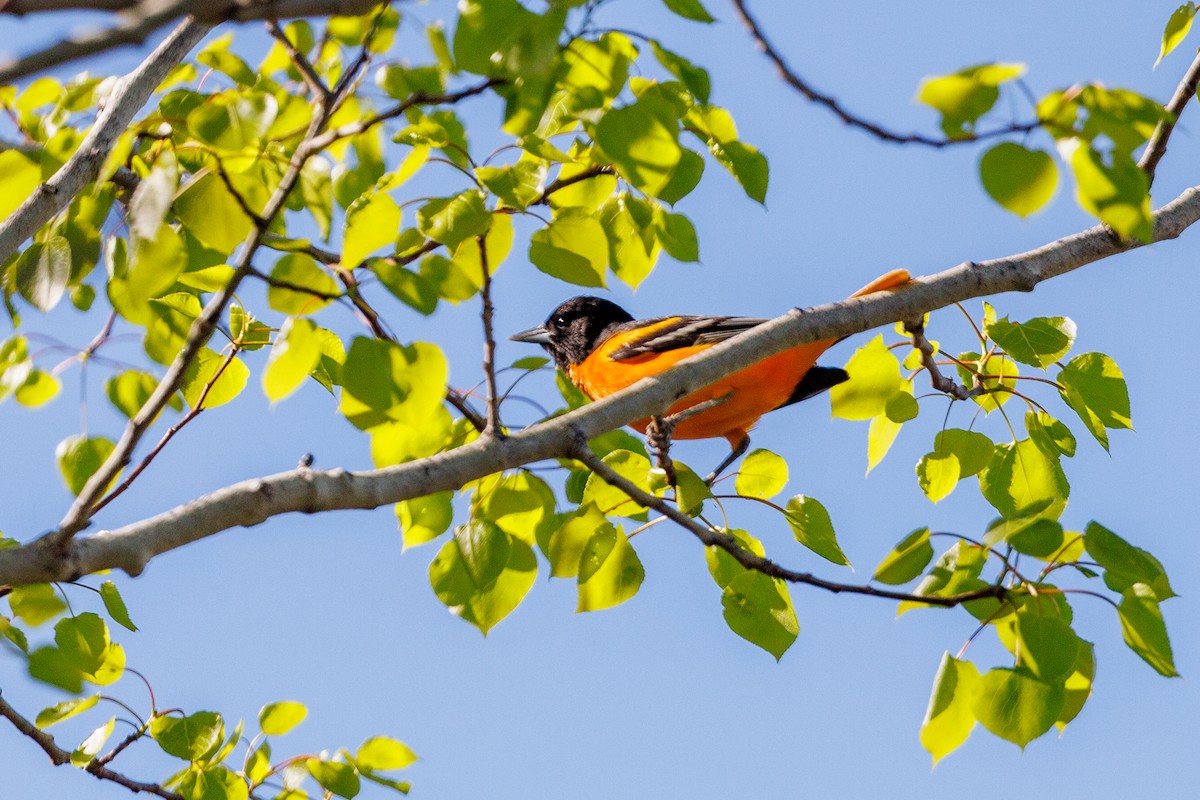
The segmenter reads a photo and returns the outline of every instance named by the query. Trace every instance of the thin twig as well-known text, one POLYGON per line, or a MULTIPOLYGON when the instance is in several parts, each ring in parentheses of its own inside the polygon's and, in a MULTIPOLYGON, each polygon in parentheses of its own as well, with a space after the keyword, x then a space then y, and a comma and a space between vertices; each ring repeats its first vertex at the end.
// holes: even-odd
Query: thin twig
POLYGON ((92 507, 90 514, 97 513, 126 491, 179 431, 199 415, 204 409, 204 403, 212 388, 238 353, 238 348, 234 347, 218 367, 213 376, 206 384, 193 408, 182 418, 168 429, 159 441, 122 483, 92 507))
POLYGON ((607 483, 619 489, 637 504, 654 509, 694 534, 706 546, 718 547, 728 553, 742 566, 785 581, 813 586, 835 593, 852 593, 951 608, 969 601, 990 598, 1004 601, 1009 591, 1002 586, 994 585, 972 591, 944 597, 919 595, 880 589, 874 586, 847 584, 824 580, 811 574, 791 570, 741 548, 734 537, 704 525, 673 507, 662 498, 646 492, 608 466, 588 448, 586 440, 580 437, 570 455, 584 464, 607 483))
POLYGON ((936 138, 914 133, 905 134, 893 132, 879 125, 852 114, 844 109, 836 99, 818 91, 796 74, 768 40, 758 23, 750 13, 744 0, 732 0, 732 4, 761 52, 774 64, 778 73, 783 80, 807 99, 827 108, 848 126, 862 130, 883 141, 896 144, 916 144, 938 149, 1010 134, 1029 132, 1041 127, 1041 121, 1012 124, 981 133, 972 133, 953 138, 936 138))
MULTIPOLYGON (((60 766, 71 762, 71 752, 59 747, 53 737, 41 730, 18 712, 0 696, 0 716, 10 721, 18 732, 34 741, 46 754, 55 766, 60 766)), ((181 795, 163 788, 157 784, 147 783, 134 780, 112 770, 94 758, 84 769, 97 778, 115 783, 132 791, 151 794, 167 800, 185 800, 181 795)))
POLYGON ((290 40, 275 19, 267 19, 266 24, 268 32, 279 42, 315 98, 327 100, 330 94, 330 90, 323 82, 306 56, 298 50, 294 43, 290 40))
POLYGON ((497 387, 495 364, 495 344, 493 324, 494 309, 491 296, 491 280, 487 250, 487 239, 486 234, 476 237, 481 263, 482 281, 480 291, 482 302, 482 320, 484 340, 482 366, 485 376, 487 392, 487 417, 485 435, 499 436, 504 435, 499 416, 500 402, 500 394, 497 387))
POLYGON ((594 165, 579 173, 565 178, 558 179, 549 184, 538 198, 529 205, 540 205, 547 204, 551 195, 559 190, 583 181, 603 175, 615 175, 615 168, 610 165, 594 165))
POLYGON ((1167 117, 1158 123, 1143 152, 1138 164, 1145 172, 1150 183, 1154 180, 1157 165, 1166 152, 1168 141, 1181 115, 1187 106, 1191 98, 1195 96, 1200 85, 1200 54, 1198 54, 1189 67, 1171 99, 1164 108, 1168 113, 1167 117))
POLYGON ((933 345, 924 335, 924 326, 923 322, 904 324, 904 329, 912 338, 913 346, 920 352, 922 364, 929 375, 932 388, 939 392, 946 394, 957 400, 966 400, 984 393, 982 385, 977 381, 975 386, 969 389, 959 384, 952 379, 942 374, 935 359, 935 351, 933 345))

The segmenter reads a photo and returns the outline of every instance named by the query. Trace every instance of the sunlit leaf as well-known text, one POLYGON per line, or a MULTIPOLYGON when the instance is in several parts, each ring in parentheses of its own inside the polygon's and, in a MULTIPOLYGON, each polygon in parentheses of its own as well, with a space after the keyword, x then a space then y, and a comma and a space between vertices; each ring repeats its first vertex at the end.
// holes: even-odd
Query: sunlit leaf
POLYGON ((850 566, 850 562, 842 551, 837 542, 833 526, 828 511, 816 498, 798 495, 788 501, 786 508, 786 518, 796 540, 823 558, 835 564, 850 566))
POLYGON ((921 744, 931 754, 934 764, 964 743, 976 723, 975 716, 972 710, 972 702, 979 677, 978 671, 973 663, 956 659, 947 652, 943 656, 935 677, 929 701, 920 731, 921 744))

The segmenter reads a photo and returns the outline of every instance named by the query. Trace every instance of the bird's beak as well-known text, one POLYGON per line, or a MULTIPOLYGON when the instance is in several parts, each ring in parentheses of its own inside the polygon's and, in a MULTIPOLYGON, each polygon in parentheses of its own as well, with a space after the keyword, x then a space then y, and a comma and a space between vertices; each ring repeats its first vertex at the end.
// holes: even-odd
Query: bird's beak
POLYGON ((548 346, 551 344, 551 336, 550 332, 544 324, 521 332, 508 337, 513 341, 533 343, 548 346))

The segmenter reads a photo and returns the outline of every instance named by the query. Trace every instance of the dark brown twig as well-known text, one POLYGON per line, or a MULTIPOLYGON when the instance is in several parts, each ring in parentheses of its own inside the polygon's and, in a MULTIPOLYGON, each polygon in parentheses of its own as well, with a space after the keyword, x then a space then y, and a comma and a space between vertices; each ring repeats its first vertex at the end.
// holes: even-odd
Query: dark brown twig
POLYGON ((493 325, 494 309, 491 296, 491 280, 486 243, 486 233, 477 238, 481 264, 482 281, 480 289, 482 304, 481 316, 482 320, 484 340, 482 366, 485 376, 487 395, 487 415, 485 435, 499 436, 504 435, 499 416, 500 402, 500 394, 497 387, 495 364, 495 343, 493 325))
POLYGON ((935 351, 931 342, 924 336, 924 323, 904 323, 904 330, 911 336, 913 345, 920 353, 923 367, 929 374, 931 385, 934 390, 948 395, 957 400, 965 400, 985 393, 981 382, 977 378, 973 387, 969 389, 942 374, 935 358, 935 351))
POLYGON ((279 42, 315 98, 326 100, 330 97, 330 91, 318 75, 313 66, 306 56, 298 50, 294 44, 287 36, 275 19, 267 19, 266 24, 268 32, 279 42))
POLYGON ((744 0, 731 0, 734 7, 761 52, 774 64, 779 75, 785 82, 810 101, 827 108, 845 124, 863 131, 883 141, 896 144, 916 144, 939 149, 951 146, 1017 133, 1029 132, 1041 127, 1041 122, 1016 123, 980 133, 973 133, 954 138, 936 138, 914 133, 897 133, 846 111, 834 97, 819 92, 795 73, 769 41, 758 23, 750 13, 744 0))
POLYGON ((661 498, 646 492, 613 470, 590 450, 585 439, 580 436, 571 456, 582 462, 607 483, 619 489, 637 504, 653 509, 691 532, 706 546, 718 547, 728 553, 742 566, 788 582, 809 585, 835 593, 851 593, 944 607, 952 607, 975 600, 990 598, 1005 600, 1009 591, 1001 585, 991 585, 977 590, 944 597, 919 595, 882 589, 869 585, 846 584, 824 580, 809 573, 803 573, 785 568, 775 562, 742 549, 733 537, 702 524, 673 507, 661 498))
MULTIPOLYGON (((71 762, 71 753, 57 745, 53 737, 38 728, 18 712, 0 696, 0 716, 8 720, 23 735, 33 740, 46 754, 55 766, 60 766, 71 762)), ((85 766, 86 771, 99 779, 110 781, 137 793, 148 793, 167 800, 184 800, 183 796, 155 784, 137 781, 110 769, 96 758, 85 766)))
POLYGON ((1180 115, 1182 114, 1191 98, 1195 96, 1200 85, 1200 53, 1189 67, 1171 99, 1164 107, 1169 114, 1167 118, 1159 122, 1149 140, 1138 162, 1152 185, 1155 175, 1156 167, 1166 151, 1168 142, 1180 115))
POLYGON ((557 179, 547 186, 540 196, 530 205, 542 205, 547 204, 551 195, 557 191, 580 182, 604 175, 615 175, 615 168, 610 165, 593 165, 585 170, 569 177, 557 179))

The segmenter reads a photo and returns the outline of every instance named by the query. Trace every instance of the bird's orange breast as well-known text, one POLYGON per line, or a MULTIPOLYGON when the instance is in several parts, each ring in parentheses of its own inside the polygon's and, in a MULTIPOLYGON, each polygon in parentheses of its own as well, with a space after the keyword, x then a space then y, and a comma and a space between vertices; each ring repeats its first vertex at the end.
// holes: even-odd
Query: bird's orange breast
MULTIPOLYGON (((833 342, 829 341, 804 345, 767 358, 681 399, 669 409, 668 414, 676 414, 706 401, 726 398, 714 406, 686 419, 673 429, 672 437, 678 439, 721 437, 738 440, 766 413, 784 404, 816 360, 833 342)), ((604 397, 632 385, 643 378, 661 373, 675 364, 714 346, 709 344, 686 347, 615 361, 610 357, 633 337, 643 338, 676 322, 678 318, 669 318, 635 330, 615 335, 604 341, 582 363, 569 367, 569 377, 586 394, 593 399, 604 397)), ((643 433, 651 420, 643 419, 630 424, 643 433)))

